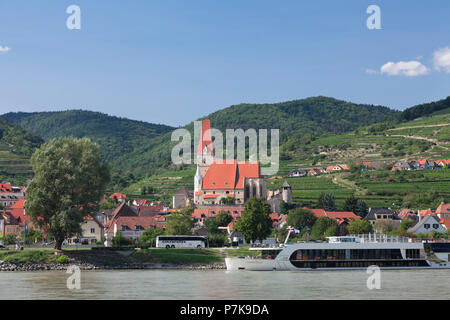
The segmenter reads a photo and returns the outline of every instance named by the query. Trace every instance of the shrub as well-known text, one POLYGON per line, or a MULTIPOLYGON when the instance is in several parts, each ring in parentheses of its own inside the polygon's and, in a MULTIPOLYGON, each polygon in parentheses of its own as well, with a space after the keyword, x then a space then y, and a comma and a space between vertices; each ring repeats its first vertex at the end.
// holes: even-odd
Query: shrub
POLYGON ((67 256, 63 255, 60 255, 62 256, 58 257, 56 261, 59 263, 63 263, 61 264, 67 263, 69 262, 69 258, 67 256))

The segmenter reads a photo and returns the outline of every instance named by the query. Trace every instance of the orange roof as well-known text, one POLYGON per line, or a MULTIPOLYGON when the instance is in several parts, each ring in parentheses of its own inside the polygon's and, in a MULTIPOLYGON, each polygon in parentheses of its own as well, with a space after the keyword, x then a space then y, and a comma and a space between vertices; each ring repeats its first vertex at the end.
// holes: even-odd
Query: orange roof
POLYGON ((12 192, 12 187, 10 183, 1 183, 0 186, 0 192, 4 193, 8 193, 12 192))
POLYGON ((118 199, 126 199, 126 194, 117 193, 113 193, 110 197, 112 200, 115 196, 118 199))
POLYGON ((343 165, 338 165, 344 170, 350 170, 350 168, 345 164, 341 164, 343 165))
POLYGON ((432 215, 434 216, 437 215, 430 210, 418 210, 419 215, 421 216, 432 215))
POLYGON ((326 216, 333 219, 361 219, 361 217, 352 212, 334 212, 326 211, 326 216))
POLYGON ((335 166, 329 166, 327 167, 326 168, 327 171, 332 171, 334 167, 335 166))
POLYGON ((207 194, 202 197, 206 199, 211 199, 219 197, 218 196, 218 194, 207 194))
POLYGON ((212 163, 203 179, 202 189, 207 190, 230 189, 244 189, 244 178, 260 178, 260 168, 258 162, 238 162, 234 159, 231 163, 224 161, 220 163, 216 161, 212 163))
POLYGON ((324 209, 311 209, 305 208, 303 209, 311 210, 315 217, 316 216, 318 218, 324 216, 326 216, 326 213, 324 209))
POLYGON ((440 222, 443 226, 444 225, 447 230, 450 230, 450 218, 444 218, 446 219, 441 219, 440 222))
POLYGON ((436 208, 436 213, 450 213, 450 202, 449 204, 441 203, 437 209, 436 208))
POLYGON ((273 220, 279 220, 280 218, 280 217, 278 213, 274 212, 275 213, 272 213, 268 216, 273 220))
POLYGON ((25 200, 18 200, 17 202, 10 206, 10 209, 23 209, 25 205, 25 200))

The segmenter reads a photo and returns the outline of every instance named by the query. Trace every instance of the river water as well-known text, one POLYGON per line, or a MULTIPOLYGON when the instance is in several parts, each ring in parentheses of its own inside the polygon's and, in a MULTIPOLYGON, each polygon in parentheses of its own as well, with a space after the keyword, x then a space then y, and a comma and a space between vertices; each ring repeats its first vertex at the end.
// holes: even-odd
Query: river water
POLYGON ((272 272, 234 272, 222 270, 195 271, 179 270, 143 270, 121 271, 81 271, 81 288, 69 290, 67 286, 67 278, 71 275, 61 271, 31 272, 0 272, 0 299, 201 299, 368 299, 450 299, 450 270, 440 270, 393 270, 381 272, 381 288, 369 290, 366 283, 369 276, 365 271, 293 272, 276 271, 272 272))

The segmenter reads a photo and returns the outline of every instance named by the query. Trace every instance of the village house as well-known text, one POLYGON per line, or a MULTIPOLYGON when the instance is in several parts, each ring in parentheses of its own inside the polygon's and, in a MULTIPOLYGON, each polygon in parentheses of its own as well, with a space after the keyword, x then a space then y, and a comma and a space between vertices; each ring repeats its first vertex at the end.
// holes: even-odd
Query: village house
POLYGON ((388 209, 382 208, 377 209, 369 208, 369 212, 368 213, 364 219, 368 220, 374 226, 376 222, 382 220, 387 221, 391 221, 394 228, 397 228, 400 224, 401 220, 389 207, 388 209))
POLYGON ((173 206, 171 206, 175 209, 177 209, 192 205, 193 195, 193 191, 189 190, 187 190, 183 185, 174 196, 173 194, 173 202, 172 200, 173 206))
POLYGON ((445 167, 449 167, 450 165, 450 159, 440 159, 435 161, 436 165, 442 168, 445 167))
POLYGON ((114 193, 108 197, 114 200, 118 203, 122 203, 126 201, 126 194, 116 193, 114 193))
MULTIPOLYGON (((321 169, 316 168, 312 168, 308 171, 308 175, 311 176, 315 176, 321 173, 325 173, 320 170, 321 169)), ((326 172, 326 169, 325 170, 326 172)))
POLYGON ((419 215, 419 222, 415 225, 412 227, 408 229, 408 232, 415 234, 428 234, 433 232, 434 231, 440 233, 444 233, 446 232, 446 228, 441 224, 438 217, 430 214, 423 217, 419 215))
POLYGON ((294 170, 290 170, 288 174, 289 177, 302 177, 306 176, 308 172, 306 170, 300 169, 292 169, 294 170))
POLYGON ((426 169, 426 170, 430 169, 434 169, 435 165, 435 163, 426 159, 421 159, 417 160, 413 160, 409 163, 413 170, 422 170, 426 169))
POLYGON ((233 217, 233 221, 236 222, 241 216, 245 206, 235 205, 219 205, 217 206, 204 206, 199 208, 195 208, 191 216, 196 223, 197 227, 202 227, 206 219, 214 217, 218 215, 221 211, 225 211, 233 217))
POLYGON ((21 200, 24 200, 26 196, 26 190, 25 188, 17 187, 12 186, 11 183, 7 182, 3 182, 1 183, 0 184, 0 204, 1 204, 3 208, 8 208, 13 205, 17 202, 21 200))
POLYGON ((93 245, 100 242, 103 244, 104 240, 104 229, 103 224, 94 217, 86 216, 81 224, 81 228, 82 230, 80 234, 66 240, 66 243, 70 245, 72 244, 93 245))
POLYGON ((112 241, 118 232, 121 232, 123 237, 127 238, 133 241, 140 237, 145 230, 149 228, 160 228, 165 229, 166 215, 149 215, 143 214, 143 211, 139 211, 139 213, 134 210, 125 203, 123 203, 115 209, 112 217, 105 227, 104 237, 105 241, 105 246, 112 246, 112 241))
POLYGON ((361 217, 352 212, 338 212, 326 211, 323 209, 313 209, 303 208, 309 210, 314 214, 314 216, 317 218, 323 217, 327 217, 334 220, 338 223, 338 229, 339 235, 345 235, 347 232, 346 228, 351 221, 352 220, 359 220, 362 218, 361 217))
POLYGON ((404 161, 400 161, 396 163, 395 163, 393 167, 390 169, 393 171, 409 171, 413 170, 413 169, 409 163, 404 161))
POLYGON ((438 207, 435 212, 437 216, 441 219, 445 219, 450 218, 450 203, 446 204, 447 203, 442 202, 438 207))
POLYGON ((19 221, 11 214, 11 212, 4 210, 0 210, 0 229, 1 237, 6 237, 10 235, 12 235, 16 237, 20 237, 21 233, 21 229, 19 225, 19 221))

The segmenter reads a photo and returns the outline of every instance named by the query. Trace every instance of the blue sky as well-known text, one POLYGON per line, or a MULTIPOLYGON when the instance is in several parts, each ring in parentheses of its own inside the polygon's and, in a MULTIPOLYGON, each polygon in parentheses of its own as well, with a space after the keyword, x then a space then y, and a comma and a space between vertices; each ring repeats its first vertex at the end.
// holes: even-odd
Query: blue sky
POLYGON ((447 54, 450 50, 450 0, 436 0, 427 2, 362 0, 328 1, 205 0, 115 1, 54 0, 24 1, 0 1, 0 113, 15 111, 44 111, 82 108, 138 120, 179 126, 235 103, 270 103, 323 95, 360 103, 380 104, 398 109, 444 98, 450 94, 450 68, 447 54), (66 26, 66 7, 76 3, 81 9, 81 30, 68 30, 66 26), (366 8, 373 3, 381 8, 381 30, 368 30, 366 8))

